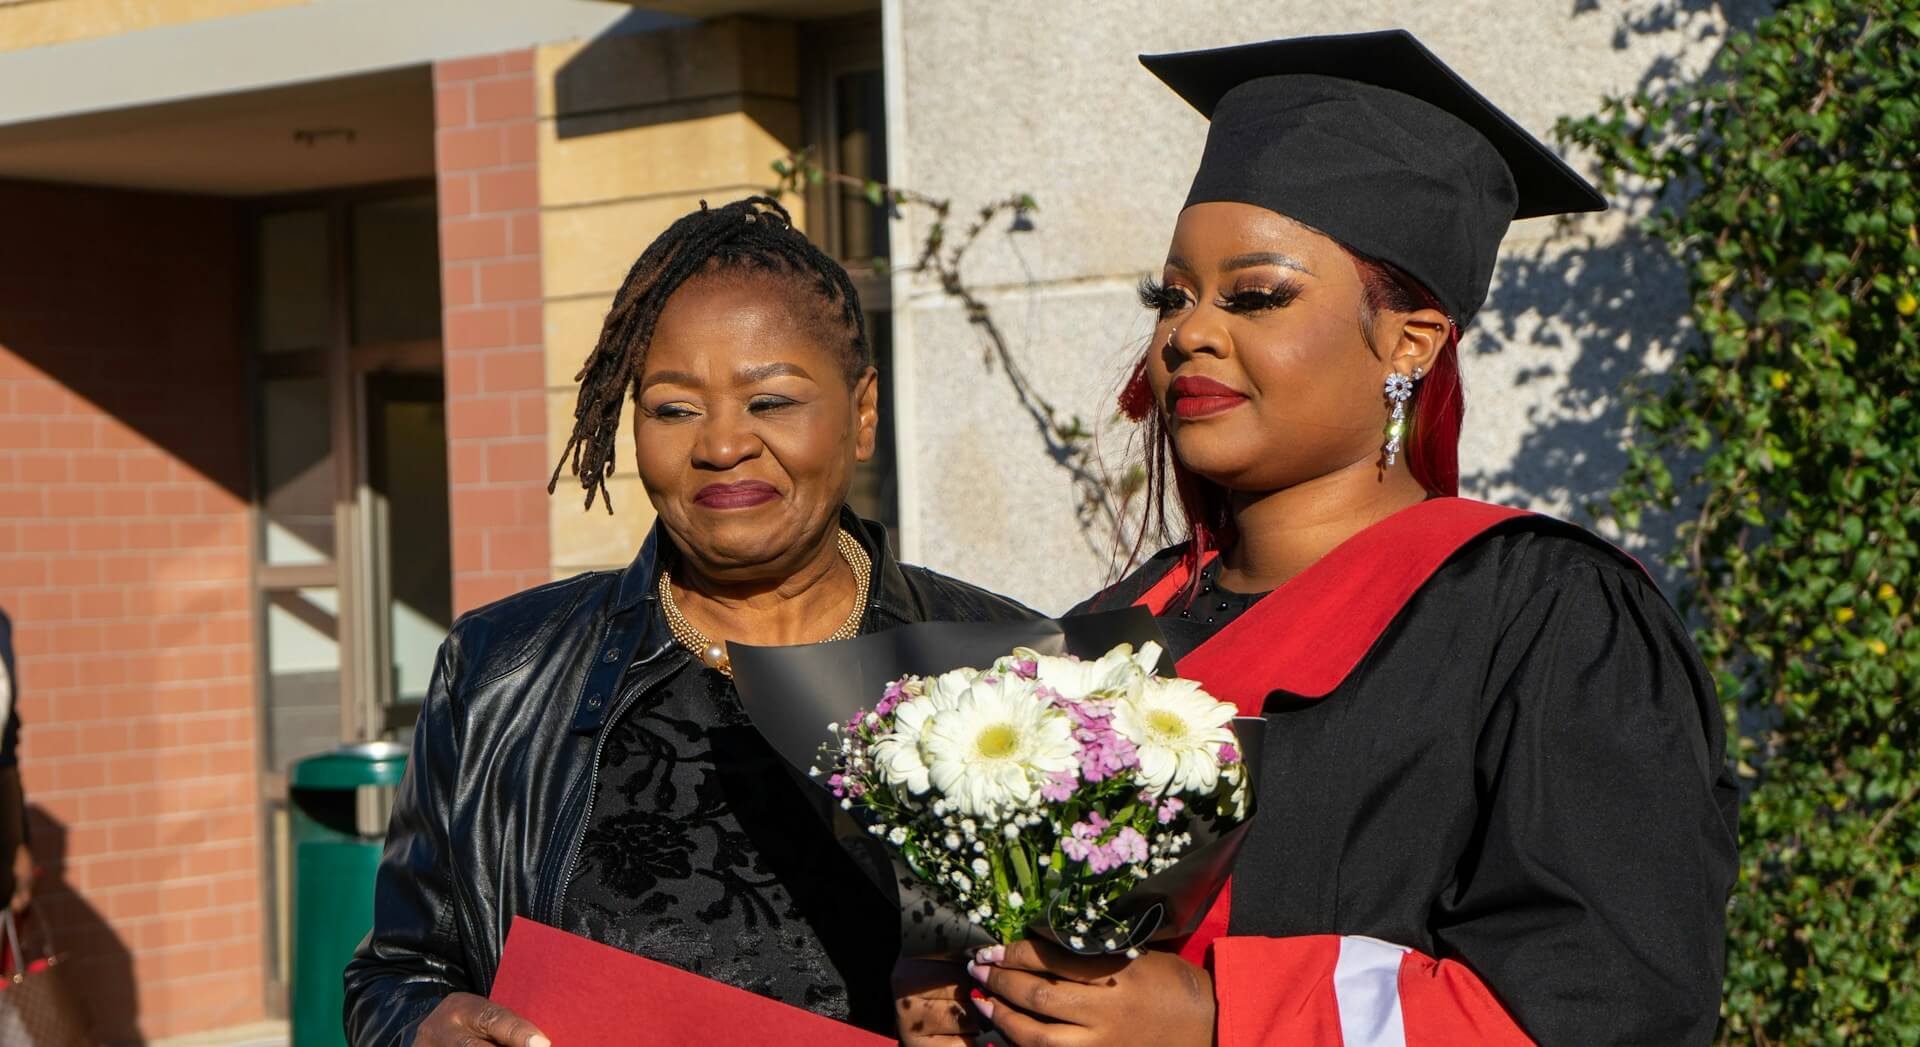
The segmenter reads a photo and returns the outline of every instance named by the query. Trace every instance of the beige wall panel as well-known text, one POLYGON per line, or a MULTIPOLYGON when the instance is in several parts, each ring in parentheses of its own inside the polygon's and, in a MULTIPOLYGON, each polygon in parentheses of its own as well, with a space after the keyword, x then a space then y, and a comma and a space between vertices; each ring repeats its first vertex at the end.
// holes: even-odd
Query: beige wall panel
POLYGON ((546 359, 546 385, 551 389, 573 389, 577 372, 598 340, 603 322, 611 302, 611 295, 550 301, 546 304, 544 312, 546 359))
POLYGON ((709 191, 546 211, 541 218, 543 286, 549 298, 591 295, 608 300, 644 248, 676 219, 698 207, 702 198, 727 200, 756 190, 756 186, 713 187, 709 191))
POLYGON ((791 23, 731 18, 650 32, 543 46, 536 51, 539 114, 543 116, 570 116, 734 93, 793 98, 798 94, 797 40, 791 23))
POLYGON ((0 2, 0 51, 66 43, 152 28, 300 5, 311 0, 19 0, 13 3, 0 2))
POLYGON ((697 191, 712 186, 773 184, 772 162, 794 151, 801 143, 801 114, 797 102, 730 96, 703 101, 623 110, 570 120, 542 120, 540 148, 541 200, 548 207, 697 191))
MULTIPOLYGON (((621 442, 618 448, 619 475, 608 486, 615 512, 610 515, 597 500, 591 509, 582 508, 584 497, 576 479, 564 474, 548 505, 552 564, 560 576, 586 569, 624 566, 633 559, 653 522, 654 513, 634 470, 629 413, 623 412, 621 442)), ((571 391, 548 392, 549 438, 555 458, 571 427, 574 397, 571 391)))

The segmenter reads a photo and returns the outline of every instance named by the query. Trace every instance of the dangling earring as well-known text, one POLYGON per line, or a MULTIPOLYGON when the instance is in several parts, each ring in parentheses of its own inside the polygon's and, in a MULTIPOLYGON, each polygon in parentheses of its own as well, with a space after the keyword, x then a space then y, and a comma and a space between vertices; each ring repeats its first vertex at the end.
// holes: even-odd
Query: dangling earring
POLYGON ((1388 438, 1384 447, 1385 465, 1390 466, 1395 464, 1402 445, 1402 439, 1406 426, 1406 405, 1413 398, 1415 382, 1424 375, 1424 369, 1417 367, 1411 377, 1395 373, 1388 375, 1384 385, 1384 395, 1393 405, 1387 430, 1388 438))

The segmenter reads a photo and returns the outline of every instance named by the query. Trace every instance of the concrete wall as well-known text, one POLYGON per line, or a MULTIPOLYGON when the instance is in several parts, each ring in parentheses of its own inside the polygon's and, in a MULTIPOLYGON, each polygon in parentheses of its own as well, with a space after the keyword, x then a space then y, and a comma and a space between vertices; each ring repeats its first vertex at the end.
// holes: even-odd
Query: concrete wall
MULTIPOLYGON (((573 426, 577 371, 595 344, 614 292, 643 249, 672 222, 707 199, 716 204, 765 189, 772 181, 771 162, 798 147, 801 125, 795 34, 791 23, 724 19, 684 27, 542 47, 536 51, 539 116, 539 163, 546 323, 547 469, 557 460, 573 426)), ((548 507, 554 576, 567 576, 586 569, 626 566, 653 522, 653 513, 634 471, 631 441, 624 437, 618 449, 619 476, 609 486, 615 512, 584 510, 578 482, 565 474, 548 507)))
MULTIPOLYGON (((1536 135, 1547 136, 1557 116, 1592 112, 1604 94, 1629 91, 1645 79, 1700 68, 1719 48, 1726 15, 1709 4, 1550 3, 1516 0, 1168 4, 1157 0, 1067 0, 1043 5, 1004 0, 889 0, 889 66, 897 99, 894 181, 956 201, 961 211, 1018 189, 1040 204, 1034 231, 984 237, 967 269, 968 282, 984 290, 1039 391, 1070 412, 1110 420, 1113 392, 1151 327, 1132 292, 1139 275, 1157 270, 1205 137, 1205 122, 1137 64, 1137 53, 1206 47, 1286 36, 1406 27, 1536 135)), ((1550 220, 1518 224, 1507 239, 1489 303, 1462 345, 1470 409, 1462 453, 1465 493, 1566 513, 1609 487, 1621 464, 1617 386, 1670 347, 1684 315, 1684 289, 1671 262, 1621 239, 1625 222, 1617 212, 1556 227, 1550 220)), ((1073 526, 1073 493, 997 370, 984 366, 978 338, 953 302, 919 280, 901 317, 902 459, 921 474, 904 485, 903 528, 908 556, 1057 611, 1098 587, 1108 575, 1107 542, 1073 526)), ((924 233, 924 214, 911 211, 895 243, 917 244, 924 233)), ((1102 442, 1117 467, 1126 433, 1108 426, 1102 442)))

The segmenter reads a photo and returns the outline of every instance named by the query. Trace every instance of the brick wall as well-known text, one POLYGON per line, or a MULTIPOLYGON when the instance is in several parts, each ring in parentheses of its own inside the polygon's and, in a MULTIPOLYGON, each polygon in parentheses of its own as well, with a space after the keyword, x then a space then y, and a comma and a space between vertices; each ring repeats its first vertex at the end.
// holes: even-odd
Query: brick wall
POLYGON ((537 133, 532 51, 517 51, 435 64, 436 156, 441 223, 445 364, 455 611, 465 610, 549 579, 549 538, 545 486, 551 467, 545 442, 544 369, 537 133))
POLYGON ((164 1036, 258 1019, 265 1011, 246 485, 245 370, 235 328, 235 218, 226 204, 200 199, 0 183, 0 213, 8 216, 0 250, 0 606, 15 623, 24 776, 43 873, 41 898, 104 1038, 111 1042, 164 1036))

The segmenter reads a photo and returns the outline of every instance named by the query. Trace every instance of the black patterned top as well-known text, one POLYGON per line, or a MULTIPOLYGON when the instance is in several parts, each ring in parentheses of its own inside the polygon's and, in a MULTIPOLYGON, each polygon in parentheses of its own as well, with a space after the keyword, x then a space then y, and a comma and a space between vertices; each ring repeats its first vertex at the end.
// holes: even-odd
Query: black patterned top
POLYGON ((898 913, 840 849, 816 805, 830 801, 824 792, 802 784, 751 725, 729 680, 689 658, 679 671, 636 701, 607 732, 591 818, 584 835, 564 914, 567 931, 830 1017, 889 1034, 893 1029, 889 977, 898 947, 898 913))

